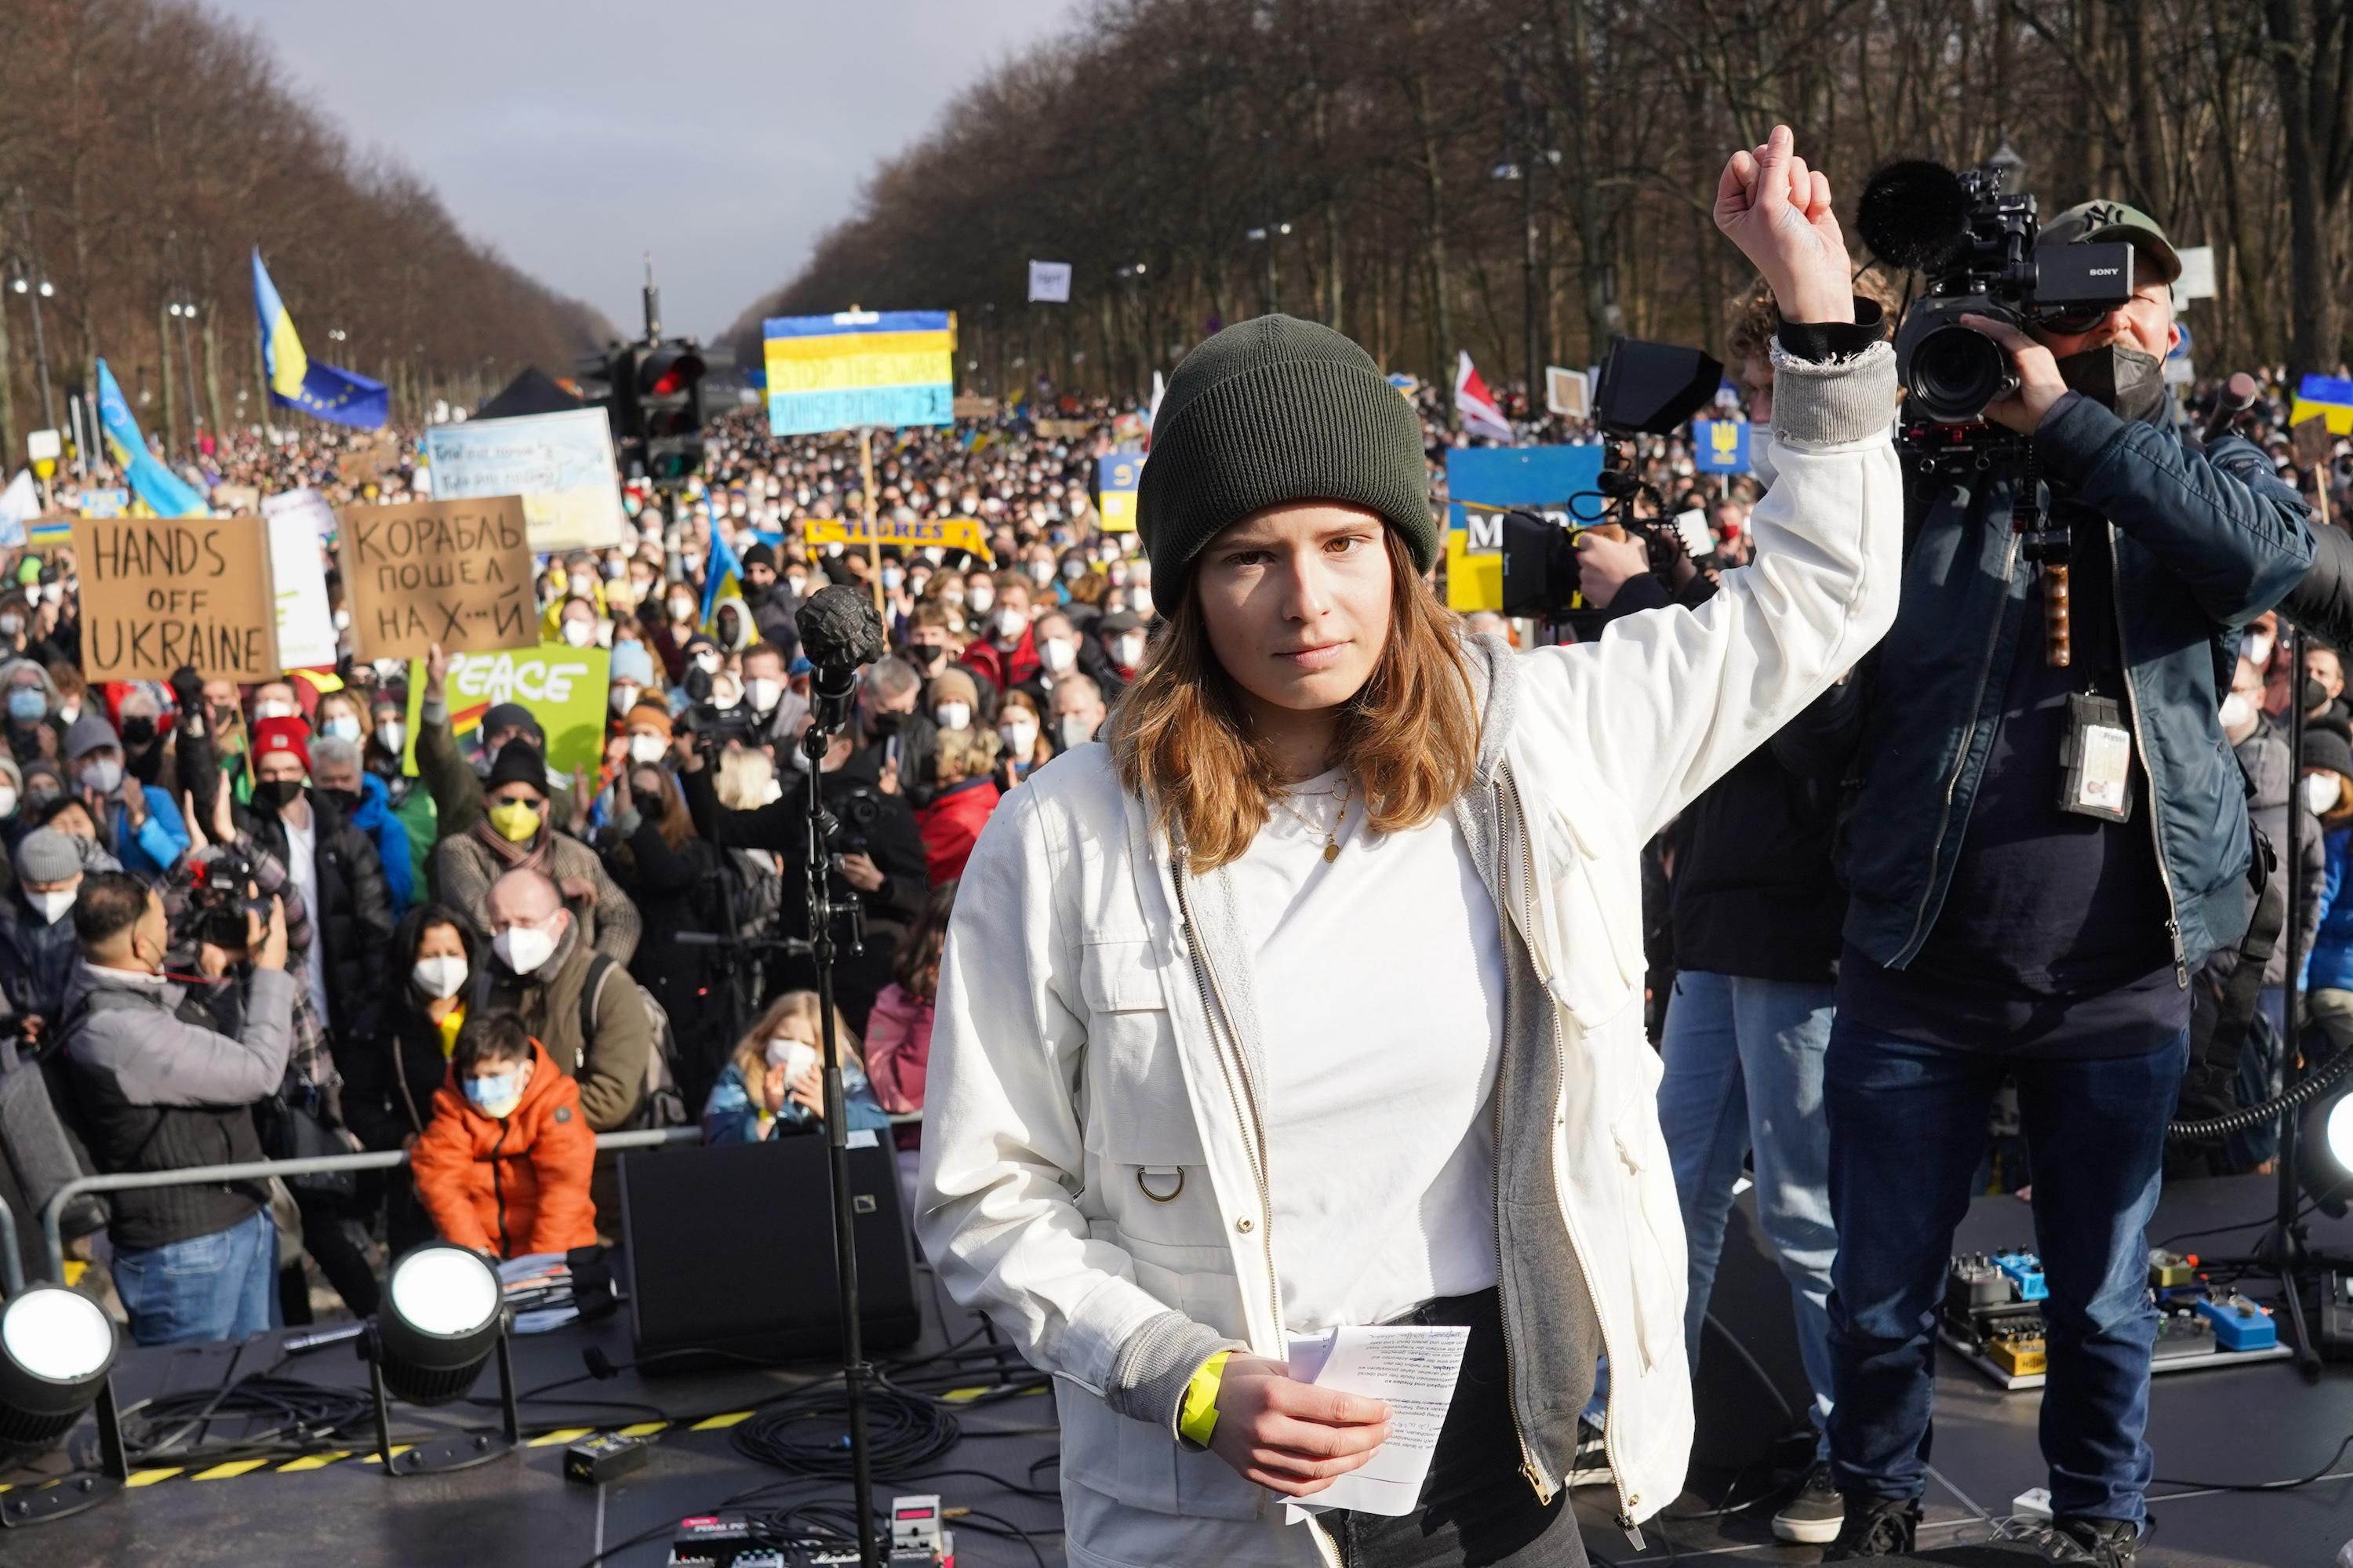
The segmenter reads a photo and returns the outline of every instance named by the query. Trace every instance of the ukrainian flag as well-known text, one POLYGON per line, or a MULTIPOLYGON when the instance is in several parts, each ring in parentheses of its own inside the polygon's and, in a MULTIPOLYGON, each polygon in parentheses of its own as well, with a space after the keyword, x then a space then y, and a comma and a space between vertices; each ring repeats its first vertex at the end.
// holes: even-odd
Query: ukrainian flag
POLYGON ((712 540, 706 565, 706 577, 702 604, 702 627, 703 631, 716 638, 715 611, 722 600, 742 601, 742 565, 721 528, 719 519, 712 510, 707 492, 703 500, 712 540))
POLYGON ((104 359, 96 361, 100 423, 116 464, 121 468, 137 501, 159 517, 208 516, 210 512, 204 497, 152 454, 123 395, 104 359))
POLYGON ((331 422, 361 429, 379 429, 388 422, 388 392, 385 384, 358 374, 309 359, 285 306, 275 289, 257 248, 253 253, 255 301, 270 399, 331 422))

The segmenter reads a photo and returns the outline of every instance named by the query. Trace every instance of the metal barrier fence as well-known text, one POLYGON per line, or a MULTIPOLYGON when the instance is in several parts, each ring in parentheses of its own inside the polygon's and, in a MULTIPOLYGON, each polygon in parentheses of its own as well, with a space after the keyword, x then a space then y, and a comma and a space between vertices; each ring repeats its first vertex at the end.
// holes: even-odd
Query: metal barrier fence
MULTIPOLYGON (((409 1155, 402 1150, 185 1168, 180 1170, 83 1176, 59 1186, 44 1208, 41 1217, 49 1280, 65 1282, 65 1259, 61 1226, 66 1205, 81 1193, 202 1184, 328 1172, 389 1169, 407 1164, 409 1155)), ((702 1141, 700 1127, 599 1133, 595 1140, 599 1150, 641 1149, 702 1141)), ((0 1202, 0 1240, 5 1240, 6 1267, 14 1274, 17 1269, 13 1218, 0 1202)), ((23 1287, 21 1280, 7 1281, 11 1296, 23 1287)))

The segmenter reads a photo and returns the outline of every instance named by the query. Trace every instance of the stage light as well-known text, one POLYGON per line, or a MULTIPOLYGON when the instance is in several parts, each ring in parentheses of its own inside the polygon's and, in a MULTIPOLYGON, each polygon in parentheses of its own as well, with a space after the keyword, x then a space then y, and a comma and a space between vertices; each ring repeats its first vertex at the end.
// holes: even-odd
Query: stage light
POLYGON ((0 1464, 18 1464, 54 1446, 95 1400, 117 1354, 117 1339, 112 1323, 95 1302, 62 1287, 36 1286, 0 1307, 0 1464))
POLYGON ((468 1393, 481 1364, 497 1346, 504 1328, 503 1293, 496 1270, 477 1253, 438 1241, 415 1248, 396 1262, 391 1273, 377 1326, 379 1361, 389 1392, 407 1403, 428 1405, 453 1401, 468 1393))
POLYGON ((2321 1098, 2305 1109, 2301 1119, 2297 1152, 2298 1178, 2318 1209, 2332 1217, 2344 1217, 2353 1198, 2353 1089, 2321 1098))

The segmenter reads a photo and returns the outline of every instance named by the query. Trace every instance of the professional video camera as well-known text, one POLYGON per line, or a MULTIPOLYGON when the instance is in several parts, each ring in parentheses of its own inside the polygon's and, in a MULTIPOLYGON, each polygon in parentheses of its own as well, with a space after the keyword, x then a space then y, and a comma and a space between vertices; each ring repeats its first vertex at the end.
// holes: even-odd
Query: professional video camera
POLYGON ((1991 163, 1959 174, 1930 160, 1894 163, 1873 177, 1860 201, 1857 230, 1881 261, 1921 273, 1927 291, 1906 311, 1894 342, 1909 440, 1915 426, 1977 426, 1988 406, 2017 390, 2018 376, 2003 347, 1959 321, 1963 314, 1983 315, 2023 329, 2037 325, 2067 334, 2086 332, 2112 309, 2131 300, 2135 289, 2133 248, 2126 241, 2038 247, 2037 204, 2032 195, 2003 192, 2004 167, 1991 163))
POLYGON ((749 707, 741 703, 724 709, 706 700, 695 704, 687 710, 688 728, 694 737, 696 746, 707 755, 722 750, 730 742, 750 744, 754 731, 754 715, 749 707))
POLYGON ((831 823, 825 835, 829 862, 836 872, 841 871, 844 858, 850 854, 871 854, 871 832, 881 812, 880 792, 862 785, 828 796, 824 805, 831 823))
POLYGON ((269 900, 258 895, 258 870, 249 853, 237 844, 222 845, 206 858, 190 858, 185 863, 187 895, 173 917, 170 935, 174 948, 191 943, 203 943, 241 953, 248 943, 248 913, 267 923, 270 909, 269 900))
POLYGON ((1694 512, 1669 520, 1663 497, 1640 477, 1634 437, 1672 433, 1714 398, 1723 380, 1723 365, 1700 350, 1621 337, 1614 340, 1603 360, 1594 397, 1594 418, 1604 432, 1604 465, 1593 491, 1568 497, 1569 527, 1525 508, 1506 510, 1500 519, 1503 567, 1502 609, 1507 615, 1537 617, 1572 627, 1581 638, 1596 630, 1605 612, 1585 605, 1578 592, 1577 537, 1592 527, 1645 540, 1652 571, 1664 572, 1684 556, 1705 567, 1714 548, 1704 516, 1694 512))

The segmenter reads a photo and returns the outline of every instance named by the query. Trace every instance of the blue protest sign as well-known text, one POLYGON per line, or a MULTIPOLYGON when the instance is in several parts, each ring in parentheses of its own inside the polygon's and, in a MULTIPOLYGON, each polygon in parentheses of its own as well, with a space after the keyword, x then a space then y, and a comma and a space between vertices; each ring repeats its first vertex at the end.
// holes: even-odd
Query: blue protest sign
POLYGON ((1694 465, 1698 473, 1743 474, 1749 471, 1749 423, 1734 420, 1694 420, 1694 465))
POLYGON ((1458 448, 1448 450, 1449 530, 1446 540, 1448 604, 1460 611, 1502 609, 1501 522, 1493 508, 1528 507, 1568 526, 1598 522, 1603 505, 1596 489, 1604 454, 1599 443, 1520 447, 1458 448))

